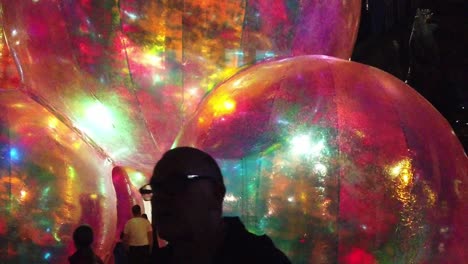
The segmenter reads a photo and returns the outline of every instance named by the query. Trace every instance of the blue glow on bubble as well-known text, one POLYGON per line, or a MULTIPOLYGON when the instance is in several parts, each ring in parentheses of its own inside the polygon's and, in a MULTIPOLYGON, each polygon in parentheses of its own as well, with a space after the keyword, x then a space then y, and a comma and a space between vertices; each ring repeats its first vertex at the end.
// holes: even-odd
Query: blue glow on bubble
POLYGON ((10 159, 13 160, 19 160, 19 153, 17 149, 15 148, 11 148, 10 151, 10 159))
POLYGON ((46 252, 44 255, 44 259, 46 260, 50 259, 51 255, 51 253, 50 252, 46 252))

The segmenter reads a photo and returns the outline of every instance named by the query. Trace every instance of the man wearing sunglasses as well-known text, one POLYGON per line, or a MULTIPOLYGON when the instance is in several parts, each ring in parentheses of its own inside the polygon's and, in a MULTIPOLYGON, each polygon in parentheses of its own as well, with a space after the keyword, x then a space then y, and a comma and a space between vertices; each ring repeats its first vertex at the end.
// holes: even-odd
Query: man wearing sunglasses
POLYGON ((281 251, 276 248, 270 238, 265 235, 257 236, 248 232, 238 217, 222 217, 222 205, 226 190, 220 169, 215 160, 208 154, 198 149, 187 147, 179 147, 166 152, 156 165, 150 183, 152 191, 153 225, 154 230, 157 230, 160 237, 169 242, 166 247, 153 249, 152 263, 190 263, 194 264, 255 263, 290 263, 288 259, 281 251))

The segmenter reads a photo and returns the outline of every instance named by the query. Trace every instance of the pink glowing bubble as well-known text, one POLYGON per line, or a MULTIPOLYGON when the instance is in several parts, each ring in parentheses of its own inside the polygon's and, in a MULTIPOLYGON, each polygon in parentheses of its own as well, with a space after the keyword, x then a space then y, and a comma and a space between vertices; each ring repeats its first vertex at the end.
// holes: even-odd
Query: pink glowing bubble
POLYGON ((378 262, 426 263, 431 262, 461 262, 464 258, 468 231, 463 221, 467 208, 468 193, 460 187, 468 180, 468 160, 460 143, 446 120, 423 98, 410 87, 389 74, 365 65, 323 56, 303 56, 258 64, 242 71, 212 91, 179 135, 176 146, 188 145, 200 148, 214 155, 221 164, 228 190, 225 201, 225 213, 241 215, 249 228, 254 231, 271 235, 276 244, 297 263, 336 262, 352 263, 352 260, 363 259, 369 263, 378 262))

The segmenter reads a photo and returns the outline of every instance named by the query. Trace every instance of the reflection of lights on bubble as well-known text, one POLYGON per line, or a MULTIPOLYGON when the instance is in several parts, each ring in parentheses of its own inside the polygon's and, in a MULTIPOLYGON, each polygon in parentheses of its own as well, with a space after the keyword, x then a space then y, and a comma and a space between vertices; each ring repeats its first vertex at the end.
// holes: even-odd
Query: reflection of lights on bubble
POLYGON ((322 175, 320 176, 325 176, 327 173, 327 168, 324 164, 320 163, 317 163, 315 164, 313 169, 315 173, 322 175))
POLYGON ((13 37, 17 35, 17 31, 18 30, 14 29, 12 31, 12 35, 11 33, 12 37, 13 37))
POLYGON ((188 89, 188 94, 189 94, 193 96, 198 94, 198 90, 200 90, 195 87, 193 87, 188 89))
POLYGON ((11 148, 10 151, 10 159, 14 161, 15 161, 19 160, 20 156, 19 158, 19 153, 17 149, 15 148, 11 148))
POLYGON ((49 252, 47 252, 45 253, 43 258, 46 260, 49 260, 51 256, 51 253, 49 252))
POLYGON ((288 202, 294 202, 295 200, 293 196, 291 196, 287 198, 288 202))
POLYGON ((397 178, 398 177, 399 179, 405 186, 409 184, 412 180, 413 176, 412 169, 411 160, 407 159, 404 159, 399 162, 388 170, 388 172, 393 179, 397 178))
POLYGON ((88 124, 87 128, 102 129, 111 129, 113 126, 113 117, 111 112, 107 107, 102 104, 98 102, 90 106, 86 109, 85 120, 86 118, 86 124, 88 124))
POLYGON ((129 179, 133 186, 140 186, 144 185, 147 181, 145 175, 142 173, 138 171, 127 171, 129 179))
POLYGON ((266 53, 265 51, 264 57, 267 58, 271 58, 275 56, 275 53, 272 51, 267 51, 266 53))
POLYGON ((292 152, 297 155, 309 155, 314 157, 320 155, 321 151, 323 150, 325 146, 323 141, 320 141, 316 143, 312 142, 312 141, 309 135, 298 135, 294 137, 293 137, 291 141, 291 144, 292 152))
POLYGON ((52 116, 48 118, 48 125, 51 129, 55 129, 57 127, 58 123, 58 119, 52 116))
POLYGON ((96 194, 90 194, 90 198, 94 200, 97 199, 98 195, 96 194))
POLYGON ((129 17, 129 19, 133 21, 137 19, 138 17, 136 14, 126 11, 123 12, 129 17))
POLYGON ((232 113, 235 110, 236 106, 236 102, 232 99, 227 96, 219 96, 221 97, 214 98, 212 103, 213 107, 213 111, 215 116, 220 116, 232 113))
POLYGON ((74 179, 76 176, 76 172, 74 168, 75 167, 69 166, 67 168, 67 175, 68 175, 70 179, 74 179))
POLYGON ((20 193, 20 199, 23 200, 25 199, 27 195, 27 191, 23 190, 21 190, 20 193))
POLYGON ((224 199, 225 201, 230 202, 234 202, 238 201, 238 198, 236 197, 232 194, 226 194, 225 198, 224 199))
POLYGON ((159 56, 151 54, 144 54, 142 60, 141 58, 141 63, 144 65, 157 66, 155 67, 161 68, 163 67, 162 62, 162 58, 159 56))
POLYGON ((234 87, 240 87, 241 82, 242 84, 242 79, 238 79, 231 85, 234 87))
POLYGON ((309 136, 307 135, 297 135, 299 136, 295 136, 291 141, 292 149, 293 153, 298 154, 307 154, 311 148, 312 144, 309 136))

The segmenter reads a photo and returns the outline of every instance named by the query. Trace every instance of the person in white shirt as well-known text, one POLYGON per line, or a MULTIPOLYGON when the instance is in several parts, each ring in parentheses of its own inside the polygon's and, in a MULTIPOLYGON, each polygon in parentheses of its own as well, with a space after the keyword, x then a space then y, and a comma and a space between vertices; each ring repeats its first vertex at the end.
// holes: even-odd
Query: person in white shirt
POLYGON ((150 222, 146 219, 142 217, 141 212, 141 207, 138 205, 134 205, 132 208, 133 217, 125 223, 123 241, 125 245, 128 250, 128 259, 129 263, 133 263, 137 264, 142 263, 149 263, 149 258, 153 244, 152 227, 150 222))

